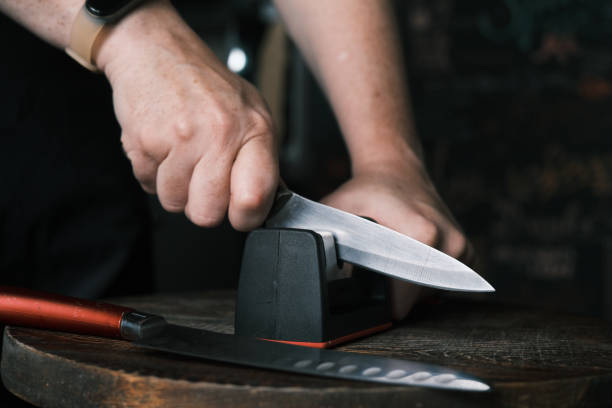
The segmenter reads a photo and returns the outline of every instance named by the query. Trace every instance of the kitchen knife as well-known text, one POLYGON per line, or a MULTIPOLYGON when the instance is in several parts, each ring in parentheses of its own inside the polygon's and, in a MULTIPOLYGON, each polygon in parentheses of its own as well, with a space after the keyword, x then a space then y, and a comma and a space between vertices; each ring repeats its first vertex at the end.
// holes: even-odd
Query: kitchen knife
POLYGON ((467 391, 485 391, 489 389, 488 385, 476 378, 441 366, 362 354, 316 349, 254 339, 169 324, 160 316, 139 312, 130 308, 94 301, 78 299, 20 288, 0 286, 0 323, 56 330, 128 340, 139 347, 222 362, 295 373, 397 385, 411 385, 467 391))
POLYGON ((339 259, 385 275, 421 285, 448 290, 478 292, 491 292, 495 290, 490 284, 474 271, 456 259, 405 235, 363 218, 304 198, 280 186, 273 209, 265 223, 265 227, 305 229, 332 234, 336 244, 336 254, 339 259))

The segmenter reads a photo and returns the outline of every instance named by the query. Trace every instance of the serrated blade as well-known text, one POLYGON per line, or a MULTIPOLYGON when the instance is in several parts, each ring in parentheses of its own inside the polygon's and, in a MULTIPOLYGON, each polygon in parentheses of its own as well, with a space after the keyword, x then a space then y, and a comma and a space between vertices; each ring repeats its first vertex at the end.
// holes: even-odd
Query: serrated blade
POLYGON ((459 261, 433 248, 400 233, 360 217, 307 199, 285 189, 278 197, 276 205, 265 224, 266 227, 306 229, 333 233, 336 244, 337 256, 342 260, 389 276, 422 285, 447 290, 479 292, 491 292, 495 289, 476 272, 459 261))
POLYGON ((302 374, 396 385, 409 385, 466 391, 486 391, 491 388, 479 379, 459 372, 434 365, 362 354, 317 349, 255 339, 168 324, 163 332, 153 337, 137 340, 133 343, 145 348, 229 363, 302 374))

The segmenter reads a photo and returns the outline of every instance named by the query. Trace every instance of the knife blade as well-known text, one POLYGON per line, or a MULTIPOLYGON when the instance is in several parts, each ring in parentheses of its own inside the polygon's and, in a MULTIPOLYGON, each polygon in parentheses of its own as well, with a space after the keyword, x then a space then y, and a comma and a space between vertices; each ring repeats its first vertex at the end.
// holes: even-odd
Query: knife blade
POLYGON ((436 365, 362 354, 316 349, 260 340, 170 324, 163 317, 137 311, 127 307, 57 295, 21 288, 0 286, 0 323, 40 328, 128 340, 138 347, 221 362, 294 373, 350 380, 366 381, 392 385, 411 385, 465 391, 487 391, 491 387, 475 377, 436 365))
POLYGON ((398 232, 358 216, 312 201, 281 187, 274 206, 265 223, 265 227, 305 229, 331 233, 335 239, 337 256, 342 260, 385 275, 429 287, 458 291, 483 292, 494 292, 494 288, 476 272, 453 257, 398 232))

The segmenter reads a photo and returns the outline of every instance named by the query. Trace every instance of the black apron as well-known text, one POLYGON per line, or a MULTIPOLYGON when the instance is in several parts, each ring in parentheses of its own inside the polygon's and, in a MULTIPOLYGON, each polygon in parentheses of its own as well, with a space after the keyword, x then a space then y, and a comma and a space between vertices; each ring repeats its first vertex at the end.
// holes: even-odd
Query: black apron
POLYGON ((120 144, 120 130, 113 112, 110 86, 103 75, 93 74, 81 67, 63 52, 47 44, 5 16, 0 14, 0 36, 3 40, 0 70, 0 284, 19 285, 72 295, 89 297, 150 291, 152 287, 150 256, 149 214, 145 196, 133 177, 129 162, 123 155, 120 144))

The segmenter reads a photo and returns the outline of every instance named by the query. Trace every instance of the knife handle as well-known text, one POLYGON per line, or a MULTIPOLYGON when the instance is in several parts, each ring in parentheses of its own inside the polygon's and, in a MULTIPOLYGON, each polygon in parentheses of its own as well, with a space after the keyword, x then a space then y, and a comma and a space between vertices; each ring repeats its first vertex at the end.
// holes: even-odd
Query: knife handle
POLYGON ((294 192, 290 191, 284 181, 280 178, 276 193, 274 203, 266 218, 269 218, 276 214, 286 203, 290 199, 294 192))
POLYGON ((131 308, 90 300, 81 299, 22 288, 6 286, 0 286, 0 322, 7 324, 70 332, 72 333, 133 340, 152 333, 151 326, 156 326, 155 332, 159 332, 159 328, 165 325, 165 320, 158 316, 137 312, 131 308))

